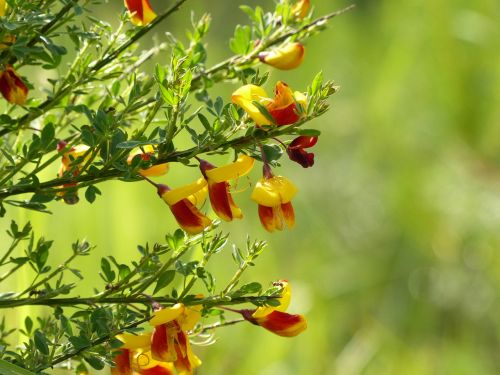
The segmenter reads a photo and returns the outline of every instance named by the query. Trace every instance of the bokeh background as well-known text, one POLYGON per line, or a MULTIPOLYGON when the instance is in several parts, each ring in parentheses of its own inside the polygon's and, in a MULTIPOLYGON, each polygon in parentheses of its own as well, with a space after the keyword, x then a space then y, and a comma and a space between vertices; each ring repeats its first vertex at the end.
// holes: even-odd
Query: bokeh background
MULTIPOLYGON (((303 91, 320 69, 343 88, 331 98, 332 111, 310 124, 323 132, 315 150, 317 163, 308 170, 285 160, 279 173, 292 179, 301 191, 293 201, 297 217, 296 229, 270 235, 261 228, 254 205, 249 199, 249 188, 234 196, 247 215, 243 221, 222 226, 231 233, 230 241, 243 245, 246 234, 269 241, 269 248, 243 279, 265 284, 278 279, 289 279, 294 290, 291 311, 306 314, 310 326, 304 334, 293 339, 280 338, 246 323, 215 332, 216 345, 194 349, 204 362, 198 374, 272 375, 317 374, 500 374, 500 293, 500 29, 500 3, 496 0, 377 1, 357 0, 357 9, 333 20, 329 29, 308 41, 306 61, 298 70, 287 72, 272 70, 268 89, 275 80, 283 80, 295 89, 303 91)), ((11 217, 22 223, 30 220, 38 233, 55 240, 51 261, 55 264, 68 256, 72 240, 86 238, 98 248, 79 264, 88 278, 78 291, 84 296, 100 285, 96 268, 99 257, 107 253, 123 261, 137 257, 136 245, 161 241, 166 233, 176 228, 167 206, 162 203, 148 184, 111 182, 99 186, 103 193, 92 206, 83 200, 76 207, 52 202, 53 216, 11 209, 0 225, 2 239, 11 217)), ((242 4, 272 6, 271 1, 193 0, 146 43, 160 42, 166 29, 182 38, 191 13, 211 12, 213 22, 208 41, 209 62, 215 63, 231 55, 227 42, 236 24, 246 22, 246 17, 237 7, 242 4)), ((221 287, 230 279, 234 268, 229 247, 210 267, 221 287)), ((174 168, 163 181, 175 185, 190 181, 197 172, 174 168)), ((351 4, 346 1, 313 0, 317 16, 351 4)), ((115 0, 95 11, 112 22, 122 3, 115 0)), ((227 83, 210 91, 228 101, 235 85, 227 83)), ((12 321, 23 320, 22 314, 2 311, 12 321)), ((1 289, 16 289, 16 283, 24 283, 23 275, 1 289)), ((152 1, 154 7, 161 10, 173 1, 152 1)), ((256 170, 251 179, 259 178, 256 170)))

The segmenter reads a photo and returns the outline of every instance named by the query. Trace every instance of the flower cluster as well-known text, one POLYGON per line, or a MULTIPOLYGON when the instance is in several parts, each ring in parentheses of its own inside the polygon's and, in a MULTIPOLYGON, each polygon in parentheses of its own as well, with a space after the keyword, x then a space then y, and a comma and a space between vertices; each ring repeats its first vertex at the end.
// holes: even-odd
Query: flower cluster
MULTIPOLYGON (((137 335, 126 333, 115 336, 122 343, 114 358, 115 366, 111 370, 112 375, 169 375, 174 374, 174 370, 181 375, 188 375, 193 374, 194 369, 200 366, 202 362, 193 352, 189 338, 190 333, 193 333, 201 318, 202 305, 186 306, 180 302, 171 307, 157 309, 148 323, 153 327, 152 332, 137 335)), ((262 306, 255 309, 235 310, 226 307, 225 310, 240 314, 247 321, 280 336, 291 337, 298 335, 307 328, 307 322, 302 315, 286 313, 291 297, 291 289, 287 280, 279 280, 272 285, 281 290, 281 295, 278 299, 278 306, 262 306)))

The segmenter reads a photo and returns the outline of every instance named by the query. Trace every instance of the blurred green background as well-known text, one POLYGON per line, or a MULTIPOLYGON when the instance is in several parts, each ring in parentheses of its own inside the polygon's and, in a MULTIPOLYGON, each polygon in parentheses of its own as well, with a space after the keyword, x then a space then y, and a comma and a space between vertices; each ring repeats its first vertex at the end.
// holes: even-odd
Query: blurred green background
MULTIPOLYGON (((289 279, 293 289, 293 302, 288 311, 307 314, 309 330, 294 339, 280 338, 247 323, 215 331, 216 345, 194 348, 204 363, 198 374, 274 375, 307 374, 500 374, 500 299, 500 57, 499 0, 374 1, 358 0, 356 10, 333 20, 329 29, 307 42, 306 62, 295 72, 271 71, 270 89, 275 80, 283 80, 297 90, 304 90, 319 70, 343 87, 331 100, 333 110, 310 125, 321 130, 314 168, 306 169, 285 160, 279 173, 292 179, 300 190, 293 202, 297 217, 296 229, 270 235, 262 229, 248 189, 234 196, 247 215, 243 221, 223 226, 236 244, 243 244, 247 234, 270 241, 268 249, 244 278, 266 284, 277 279, 289 279)), ((32 222, 37 232, 55 241, 52 259, 55 265, 69 254, 72 240, 86 238, 98 248, 81 265, 90 279, 79 291, 83 296, 99 285, 95 264, 106 253, 124 261, 137 257, 135 245, 162 240, 165 233, 176 228, 169 211, 147 184, 111 182, 99 186, 104 194, 92 206, 83 200, 75 207, 52 202, 50 215, 11 210, 1 223, 2 237, 10 219, 32 222)), ((228 40, 236 23, 247 22, 244 14, 237 9, 242 4, 272 6, 271 1, 193 0, 164 27, 183 38, 190 11, 213 13, 213 27, 208 39, 209 63, 215 63, 230 55, 228 40)), ((235 269, 228 249, 210 267, 222 288, 235 269)), ((161 180, 175 185, 190 181, 197 172, 173 167, 173 173, 161 180)), ((317 16, 351 4, 344 1, 313 0, 317 16)), ((95 11, 111 20, 122 7, 118 0, 95 11)), ((228 100, 236 86, 225 83, 210 91, 228 100)), ((173 2, 151 1, 158 10, 173 2)), ((160 31, 152 40, 162 40, 160 31)))

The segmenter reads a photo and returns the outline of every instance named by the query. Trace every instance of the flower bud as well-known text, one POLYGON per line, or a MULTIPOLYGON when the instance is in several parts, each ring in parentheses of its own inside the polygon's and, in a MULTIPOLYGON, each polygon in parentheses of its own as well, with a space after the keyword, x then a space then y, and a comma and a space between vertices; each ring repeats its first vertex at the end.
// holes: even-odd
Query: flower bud
POLYGON ((277 49, 273 50, 269 52, 261 52, 258 56, 261 62, 282 70, 290 70, 298 67, 302 62, 304 58, 305 50, 304 46, 300 43, 290 43, 277 49))

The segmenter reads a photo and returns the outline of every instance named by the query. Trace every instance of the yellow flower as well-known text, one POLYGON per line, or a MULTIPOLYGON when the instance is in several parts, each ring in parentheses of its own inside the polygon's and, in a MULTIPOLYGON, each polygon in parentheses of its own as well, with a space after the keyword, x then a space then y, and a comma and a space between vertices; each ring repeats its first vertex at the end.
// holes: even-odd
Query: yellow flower
POLYGON ((133 23, 138 26, 143 26, 147 25, 151 22, 156 18, 156 13, 152 9, 149 0, 124 0, 125 7, 128 9, 131 21, 133 23))
POLYGON ((201 361, 192 351, 187 332, 192 330, 201 317, 201 306, 192 306, 186 307, 182 303, 178 303, 170 308, 166 308, 155 312, 154 316, 149 322, 154 328, 151 340, 151 354, 153 359, 165 362, 173 362, 178 373, 184 375, 191 375, 196 367, 201 366, 201 361))
POLYGON ((265 90, 258 86, 249 84, 241 87, 232 94, 232 102, 243 108, 248 115, 254 120, 257 125, 271 125, 271 121, 264 115, 260 111, 258 107, 253 102, 257 102, 266 108, 277 126, 293 124, 299 120, 300 116, 297 112, 297 103, 304 107, 307 105, 307 99, 305 95, 299 92, 293 92, 284 82, 278 81, 275 87, 275 95, 274 99, 269 98, 265 90))
POLYGON ((267 231, 272 232, 275 230, 284 230, 285 224, 291 229, 295 223, 295 217, 293 207, 290 200, 295 196, 297 190, 291 181, 281 176, 264 176, 256 185, 251 195, 251 199, 258 203, 258 207, 259 217, 262 224, 267 231))
POLYGON ((230 221, 234 219, 243 217, 241 210, 234 202, 229 190, 230 187, 228 181, 236 179, 249 173, 254 165, 254 159, 246 155, 242 154, 238 158, 236 162, 220 167, 216 167, 204 160, 200 160, 200 168, 207 181, 210 201, 214 212, 222 219, 226 221, 230 221))
POLYGON ((176 189, 171 189, 165 185, 158 185, 158 195, 169 205, 170 209, 181 228, 190 234, 198 234, 211 224, 211 220, 198 210, 196 205, 204 201, 207 194, 207 183, 204 178, 200 178, 196 182, 176 189))
POLYGON ((310 0, 299 0, 298 2, 293 5, 291 9, 291 13, 298 19, 302 19, 307 16, 308 13, 310 8, 310 0))
POLYGON ((8 65, 7 66, 4 71, 0 71, 0 91, 4 98, 10 103, 15 104, 22 105, 26 102, 28 94, 28 89, 26 85, 21 78, 17 73, 12 66, 8 65))
MULTIPOLYGON (((128 164, 131 164, 133 159, 136 155, 140 155, 141 159, 145 161, 149 160, 155 152, 153 145, 146 145, 139 148, 132 150, 127 160, 128 164)), ((161 164, 155 165, 149 168, 145 169, 140 169, 139 172, 142 176, 152 177, 159 176, 163 175, 167 173, 169 169, 168 163, 163 163, 161 164)))
POLYGON ((259 56, 260 61, 281 70, 290 70, 298 67, 302 62, 304 58, 305 52, 304 46, 300 43, 294 42, 296 43, 289 43, 281 47, 271 51, 267 52, 267 51, 259 53, 258 58, 259 56))

